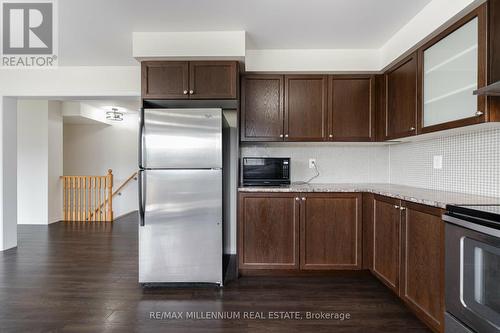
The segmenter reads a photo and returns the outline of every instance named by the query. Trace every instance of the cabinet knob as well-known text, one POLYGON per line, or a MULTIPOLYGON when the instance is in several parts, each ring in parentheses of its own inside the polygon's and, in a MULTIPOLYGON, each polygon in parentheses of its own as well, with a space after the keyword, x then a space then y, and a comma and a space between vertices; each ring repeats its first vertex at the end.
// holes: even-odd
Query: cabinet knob
POLYGON ((183 93, 185 95, 189 94, 188 93, 188 90, 184 90, 183 93))
POLYGON ((333 134, 329 134, 329 138, 333 138, 333 134))
POLYGON ((288 134, 285 134, 285 138, 288 138, 288 134))
POLYGON ((477 116, 482 116, 484 113, 482 111, 478 111, 474 114, 477 116))
POLYGON ((280 134, 279 137, 282 138, 283 138, 283 134, 280 134))
POLYGON ((410 129, 410 131, 414 131, 415 129, 415 127, 411 126, 410 129))
POLYGON ((193 90, 189 90, 189 94, 191 95, 195 93, 194 92, 193 90))
POLYGON ((298 201, 301 199, 299 197, 295 197, 295 200, 298 201))
POLYGON ((307 199, 304 197, 302 197, 301 200, 304 201, 307 199))
POLYGON ((401 207, 398 208, 402 211, 406 210, 406 207, 401 206, 401 207))
POLYGON ((394 205, 395 210, 396 209, 397 209, 401 208, 397 205, 394 205))

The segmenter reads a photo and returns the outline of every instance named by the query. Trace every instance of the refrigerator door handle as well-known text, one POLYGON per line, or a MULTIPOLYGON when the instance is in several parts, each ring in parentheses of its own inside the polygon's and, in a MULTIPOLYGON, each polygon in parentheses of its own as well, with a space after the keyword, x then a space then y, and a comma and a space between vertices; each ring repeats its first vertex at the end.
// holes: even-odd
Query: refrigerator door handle
POLYGON ((140 169, 143 169, 143 161, 144 153, 143 155, 144 141, 144 126, 145 128, 144 119, 144 108, 141 108, 140 113, 139 135, 138 150, 138 164, 140 169))
POLYGON ((144 226, 145 224, 145 209, 144 211, 146 195, 145 188, 146 184, 143 178, 145 173, 144 169, 139 171, 138 183, 138 187, 139 195, 138 194, 139 200, 139 218, 140 226, 144 226))

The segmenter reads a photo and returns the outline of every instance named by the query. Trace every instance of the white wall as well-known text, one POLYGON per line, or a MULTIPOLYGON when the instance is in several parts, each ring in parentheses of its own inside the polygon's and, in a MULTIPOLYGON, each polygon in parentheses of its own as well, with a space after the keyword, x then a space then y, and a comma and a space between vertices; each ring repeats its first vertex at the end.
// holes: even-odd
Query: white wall
POLYGON ((48 104, 48 199, 48 222, 61 221, 63 218, 62 208, 63 210, 62 183, 60 177, 63 173, 63 120, 61 106, 61 102, 55 101, 49 101, 48 104))
POLYGON ((0 135, 1 139, 0 146, 0 222, 0 251, 2 251, 17 246, 17 133, 17 100, 14 98, 0 97, 0 135))
MULTIPOLYGON (((64 124, 63 154, 64 158, 64 175, 105 175, 108 169, 112 169, 114 176, 114 185, 115 189, 125 181, 133 172, 138 170, 137 146, 138 142, 138 113, 126 113, 124 122, 113 122, 112 125, 100 124, 94 125, 64 124)), ((137 181, 132 181, 123 191, 121 196, 114 196, 113 201, 114 216, 117 217, 138 209, 137 188, 137 181)))
POLYGON ((18 224, 47 224, 62 220, 62 192, 61 183, 59 178, 62 174, 62 116, 59 102, 50 102, 46 100, 19 100, 17 116, 17 135, 18 145, 17 158, 19 179, 17 183, 18 217, 18 224))
POLYGON ((43 100, 18 100, 17 128, 18 151, 17 155, 18 163, 18 189, 17 193, 18 207, 18 224, 48 224, 48 160, 48 102, 43 100))

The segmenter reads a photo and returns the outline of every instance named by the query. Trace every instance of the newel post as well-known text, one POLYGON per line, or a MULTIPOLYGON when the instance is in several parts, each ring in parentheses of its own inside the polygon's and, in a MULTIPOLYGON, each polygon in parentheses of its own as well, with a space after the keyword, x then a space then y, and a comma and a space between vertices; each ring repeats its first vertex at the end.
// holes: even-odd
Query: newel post
POLYGON ((107 221, 113 221, 112 199, 113 193, 112 194, 113 183, 113 178, 112 169, 108 169, 107 180, 107 190, 108 194, 107 195, 108 199, 107 204, 107 210, 106 208, 107 214, 107 218, 106 216, 107 221))

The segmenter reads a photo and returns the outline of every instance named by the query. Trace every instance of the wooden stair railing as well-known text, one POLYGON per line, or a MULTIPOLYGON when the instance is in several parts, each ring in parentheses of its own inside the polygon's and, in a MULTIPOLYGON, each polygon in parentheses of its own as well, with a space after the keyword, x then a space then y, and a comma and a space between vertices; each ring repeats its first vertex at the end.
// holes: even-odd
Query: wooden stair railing
MULTIPOLYGON (((113 193, 112 191, 111 199, 110 199, 111 201, 113 197, 121 192, 121 191, 128 183, 134 179, 136 179, 138 172, 136 171, 126 179, 113 193)), ((91 215, 92 218, 93 214, 97 214, 101 208, 102 209, 108 202, 108 199, 107 199, 98 207, 97 207, 91 215)))
POLYGON ((64 221, 94 221, 113 222, 112 196, 113 178, 112 170, 110 168, 107 175, 103 176, 61 176, 63 183, 63 215, 64 221))

